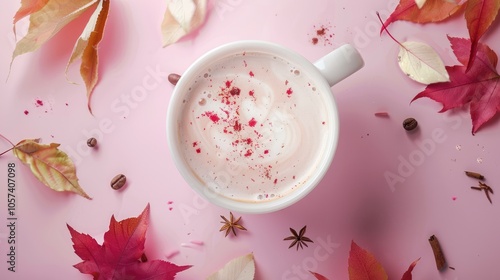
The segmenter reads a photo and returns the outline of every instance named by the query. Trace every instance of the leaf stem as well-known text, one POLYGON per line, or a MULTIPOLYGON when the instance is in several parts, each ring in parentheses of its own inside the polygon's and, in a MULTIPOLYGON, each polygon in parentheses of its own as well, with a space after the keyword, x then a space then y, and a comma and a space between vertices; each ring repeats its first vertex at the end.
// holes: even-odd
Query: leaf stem
POLYGON ((1 134, 0 135, 1 139, 2 138, 11 144, 13 147, 14 149, 15 146, 10 140, 1 134))
POLYGON ((1 134, 0 133, 0 138, 2 138, 12 145, 12 147, 0 153, 0 157, 1 156, 6 153, 10 151, 15 148, 15 145, 7 138, 1 134))
POLYGON ((395 37, 393 37, 391 33, 390 33, 385 25, 382 20, 378 11, 377 10, 376 14, 378 18, 382 25, 383 30, 398 44, 402 47, 406 49, 395 37))
POLYGON ((1 156, 6 153, 14 149, 16 147, 14 146, 10 148, 1 153, 0 152, 0 156, 1 156))

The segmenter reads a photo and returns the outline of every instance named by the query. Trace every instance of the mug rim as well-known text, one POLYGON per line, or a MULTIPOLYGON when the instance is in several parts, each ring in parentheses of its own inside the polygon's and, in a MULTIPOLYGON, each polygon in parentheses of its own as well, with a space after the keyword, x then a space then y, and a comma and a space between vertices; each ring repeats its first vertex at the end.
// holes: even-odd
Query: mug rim
POLYGON ((266 213, 278 211, 294 204, 299 201, 312 191, 321 181, 331 165, 338 144, 339 134, 339 122, 338 109, 329 84, 319 70, 314 64, 303 56, 285 47, 271 42, 254 40, 243 40, 224 44, 208 51, 193 62, 181 76, 174 88, 168 105, 166 125, 167 133, 167 142, 171 156, 177 169, 187 184, 205 199, 214 204, 229 210, 244 213, 266 213), (269 53, 295 63, 312 78, 317 86, 329 101, 327 105, 328 110, 332 117, 329 123, 329 127, 331 138, 324 154, 318 162, 317 171, 313 172, 309 178, 300 187, 281 197, 257 202, 247 202, 229 198, 212 190, 198 179, 196 174, 190 171, 189 165, 185 160, 180 148, 180 143, 178 135, 178 125, 179 116, 182 111, 181 106, 186 90, 190 86, 190 82, 200 71, 224 56, 249 51, 259 51, 269 53))

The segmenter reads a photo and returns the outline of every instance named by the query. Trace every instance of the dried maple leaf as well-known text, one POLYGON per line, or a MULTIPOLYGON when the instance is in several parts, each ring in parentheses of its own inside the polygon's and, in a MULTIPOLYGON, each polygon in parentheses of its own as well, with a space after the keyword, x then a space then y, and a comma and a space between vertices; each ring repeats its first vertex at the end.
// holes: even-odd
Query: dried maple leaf
POLYGON ((168 4, 161 27, 163 46, 165 47, 176 42, 180 39, 196 29, 205 21, 207 6, 206 0, 171 0, 168 4))
POLYGON ((26 139, 28 140, 23 140, 13 147, 13 154, 25 164, 29 165, 31 171, 37 179, 50 188, 56 191, 69 191, 74 192, 90 200, 90 198, 79 185, 75 166, 67 154, 58 149, 59 144, 53 143, 48 145, 39 143, 39 139, 26 139))
POLYGON ((500 76, 497 72, 496 68, 498 60, 497 55, 486 45, 478 43, 476 58, 473 62, 469 63, 469 57, 472 41, 468 39, 448 37, 455 55, 462 65, 448 66, 446 68, 450 76, 450 82, 431 84, 413 98, 412 102, 423 97, 428 97, 442 104, 443 108, 438 112, 444 112, 454 108, 461 107, 470 103, 470 111, 472 122, 472 133, 475 134, 483 125, 494 117, 500 109, 500 76), (468 64, 470 64, 470 69, 466 70, 468 64))
MULTIPOLYGON (((468 0, 466 5, 465 12, 465 18, 467 22, 467 26, 469 33, 470 38, 472 42, 471 50, 469 56, 469 60, 471 64, 473 63, 478 46, 479 40, 485 33, 489 28, 496 17, 500 8, 500 0, 468 0)), ((466 65, 469 69, 473 66, 469 65, 466 65)))
POLYGON ((392 23, 399 20, 409 21, 417 23, 421 23, 438 22, 446 19, 458 12, 462 6, 462 4, 458 4, 452 1, 436 0, 426 0, 420 9, 415 0, 400 0, 400 2, 394 11, 384 23, 386 27, 392 23))
POLYGON ((229 279, 234 280, 253 280, 255 275, 255 268, 254 257, 252 253, 236 258, 227 263, 223 268, 209 276, 206 280, 225 280, 229 279))
POLYGON ((101 41, 109 9, 109 0, 100 0, 97 7, 75 45, 71 56, 66 68, 66 74, 70 64, 72 64, 76 59, 81 58, 80 74, 86 84, 88 105, 89 112, 91 112, 90 102, 93 90, 98 80, 98 45, 101 41))
POLYGON ((22 0, 21 6, 14 17, 13 23, 15 33, 15 26, 18 21, 23 18, 29 16, 30 25, 27 34, 17 42, 12 57, 11 65, 16 57, 26 53, 35 51, 61 30, 65 26, 78 17, 84 12, 90 9, 94 9, 94 13, 90 18, 88 23, 75 46, 68 65, 78 58, 82 58, 82 64, 80 69, 81 75, 86 85, 88 99, 90 103, 91 94, 97 82, 97 68, 98 64, 97 53, 98 45, 101 40, 106 20, 109 7, 109 0, 74 0, 70 1, 54 0, 22 0))
POLYGON ((149 218, 150 208, 149 203, 144 210, 138 217, 130 218, 117 222, 113 215, 111 218, 109 229, 104 235, 104 241, 101 246, 89 235, 78 232, 68 225, 75 252, 83 261, 73 266, 82 273, 93 275, 96 280, 146 279, 155 280, 167 280, 174 279, 177 273, 189 268, 191 266, 178 266, 169 262, 157 260, 142 262, 143 258, 146 232, 149 224, 149 218))
POLYGON ((387 274, 382 266, 371 253, 358 246, 353 240, 351 244, 351 249, 349 255, 348 263, 349 279, 352 280, 387 280, 388 278, 387 274))

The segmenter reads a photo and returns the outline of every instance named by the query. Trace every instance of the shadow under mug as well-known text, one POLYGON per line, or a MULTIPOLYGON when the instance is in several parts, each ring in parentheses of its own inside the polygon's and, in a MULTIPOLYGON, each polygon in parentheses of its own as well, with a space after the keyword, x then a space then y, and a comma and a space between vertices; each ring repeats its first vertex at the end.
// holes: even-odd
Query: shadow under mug
MULTIPOLYGON (((332 86, 364 67, 363 59, 355 48, 347 44, 340 47, 313 63, 289 49, 273 43, 261 41, 237 41, 216 48, 208 52, 195 61, 183 74, 174 88, 167 114, 167 141, 173 161, 186 182, 199 194, 214 204, 230 210, 245 213, 266 213, 276 211, 292 205, 310 193, 319 183, 330 166, 337 146, 339 129, 339 122, 336 104, 331 91, 332 86), (192 109, 185 104, 194 104, 199 97, 192 95, 193 88, 200 86, 199 79, 212 79, 208 72, 215 68, 219 72, 227 72, 225 78, 229 81, 224 85, 211 85, 204 92, 217 91, 222 90, 228 97, 222 97, 222 106, 231 106, 234 98, 243 98, 243 92, 236 97, 230 92, 232 80, 235 76, 231 73, 234 66, 224 65, 225 61, 230 61, 238 56, 246 56, 250 62, 252 55, 265 55, 268 60, 278 59, 299 69, 301 74, 307 76, 314 86, 314 93, 320 96, 318 107, 324 108, 328 121, 323 123, 325 133, 321 135, 292 135, 297 130, 291 129, 291 140, 295 137, 307 139, 303 143, 308 143, 307 138, 322 138, 322 144, 310 149, 320 149, 312 162, 306 163, 296 162, 300 169, 307 169, 307 175, 296 178, 288 175, 286 191, 281 192, 265 191, 272 188, 279 180, 272 178, 275 170, 270 171, 268 183, 257 186, 247 186, 250 190, 255 189, 255 199, 241 198, 235 196, 230 189, 251 172, 255 165, 242 166, 236 158, 232 164, 239 164, 240 176, 229 170, 235 166, 224 166, 204 167, 197 162, 196 151, 201 154, 201 149, 194 149, 198 143, 181 132, 201 115, 188 117, 192 109), (225 179, 224 187, 216 181, 225 179), (213 174, 208 177, 202 174, 213 174)), ((224 152, 220 144, 220 151, 207 156, 220 157, 224 152)), ((240 107, 232 114, 240 118, 240 107)), ((267 76, 273 76, 273 69, 267 69, 267 76)), ((201 126, 199 130, 205 130, 211 121, 201 126)), ((284 83, 293 82, 293 73, 284 83)), ((239 78, 241 84, 252 76, 244 79, 239 78)), ((255 157, 253 164, 259 161, 259 157, 255 157)), ((287 124, 284 120, 284 130, 287 131, 287 124)), ((204 117, 215 116, 202 113, 204 117)), ((251 123, 245 127, 252 130, 251 123)), ((218 116, 212 121, 220 121, 218 116)), ((247 160, 242 155, 241 162, 247 160)), ((265 57, 262 63, 268 64, 265 57)), ((265 149, 260 158, 264 158, 265 149)), ((291 157, 283 160, 295 160, 291 157)), ((241 132, 234 129, 234 134, 241 132)), ((226 111, 221 107, 218 111, 226 111)), ((234 127, 233 119, 230 127, 234 127)), ((246 66, 246 60, 242 60, 246 66)))

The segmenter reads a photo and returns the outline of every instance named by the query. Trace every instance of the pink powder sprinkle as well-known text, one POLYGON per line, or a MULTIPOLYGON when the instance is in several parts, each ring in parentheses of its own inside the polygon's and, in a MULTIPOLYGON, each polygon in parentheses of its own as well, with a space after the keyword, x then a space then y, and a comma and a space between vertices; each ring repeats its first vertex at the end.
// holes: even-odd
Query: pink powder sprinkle
POLYGON ((454 196, 452 198, 453 201, 457 200, 457 198, 458 197, 454 196))
POLYGON ((176 251, 173 251, 165 256, 167 259, 170 259, 174 257, 180 253, 178 250, 174 250, 176 251))
POLYGON ((286 92, 286 93, 289 97, 293 92, 292 88, 288 88, 286 92))
POLYGON ((249 95, 253 97, 255 92, 253 91, 255 90, 251 90, 250 92, 249 90, 249 95))
POLYGON ((172 211, 173 209, 173 207, 169 207, 169 211, 172 211))
POLYGON ((274 184, 277 184, 277 177, 274 181, 274 184))
POLYGON ((225 82, 226 87, 229 88, 231 86, 232 82, 228 80, 225 82))
POLYGON ((42 100, 37 99, 36 101, 36 105, 37 107, 42 106, 44 105, 42 100))
POLYGON ((249 122, 249 124, 248 122, 249 126, 254 127, 256 127, 254 126, 258 123, 257 122, 253 117, 249 122))
POLYGON ((264 150, 264 154, 268 154, 269 152, 269 150, 264 150))
POLYGON ((201 148, 197 148, 196 151, 196 153, 199 153, 197 154, 201 153, 201 148))
POLYGON ((205 115, 211 119, 209 120, 211 120, 215 123, 216 123, 220 120, 219 116, 215 113, 211 112, 206 112, 205 115))
POLYGON ((202 241, 197 240, 194 240, 190 241, 190 242, 195 245, 202 246, 204 245, 204 242, 202 241))
POLYGON ((171 205, 172 203, 173 205, 173 201, 168 201, 167 204, 171 205))
POLYGON ((387 112, 376 112, 374 115, 378 117, 389 117, 389 113, 387 112))
POLYGON ((251 70, 249 73, 250 77, 254 77, 254 74, 251 70))
POLYGON ((248 149, 244 155, 246 157, 250 157, 253 153, 253 152, 250 148, 249 151, 248 149))
POLYGON ((24 110, 24 114, 27 115, 29 114, 29 111, 28 110, 24 110))

